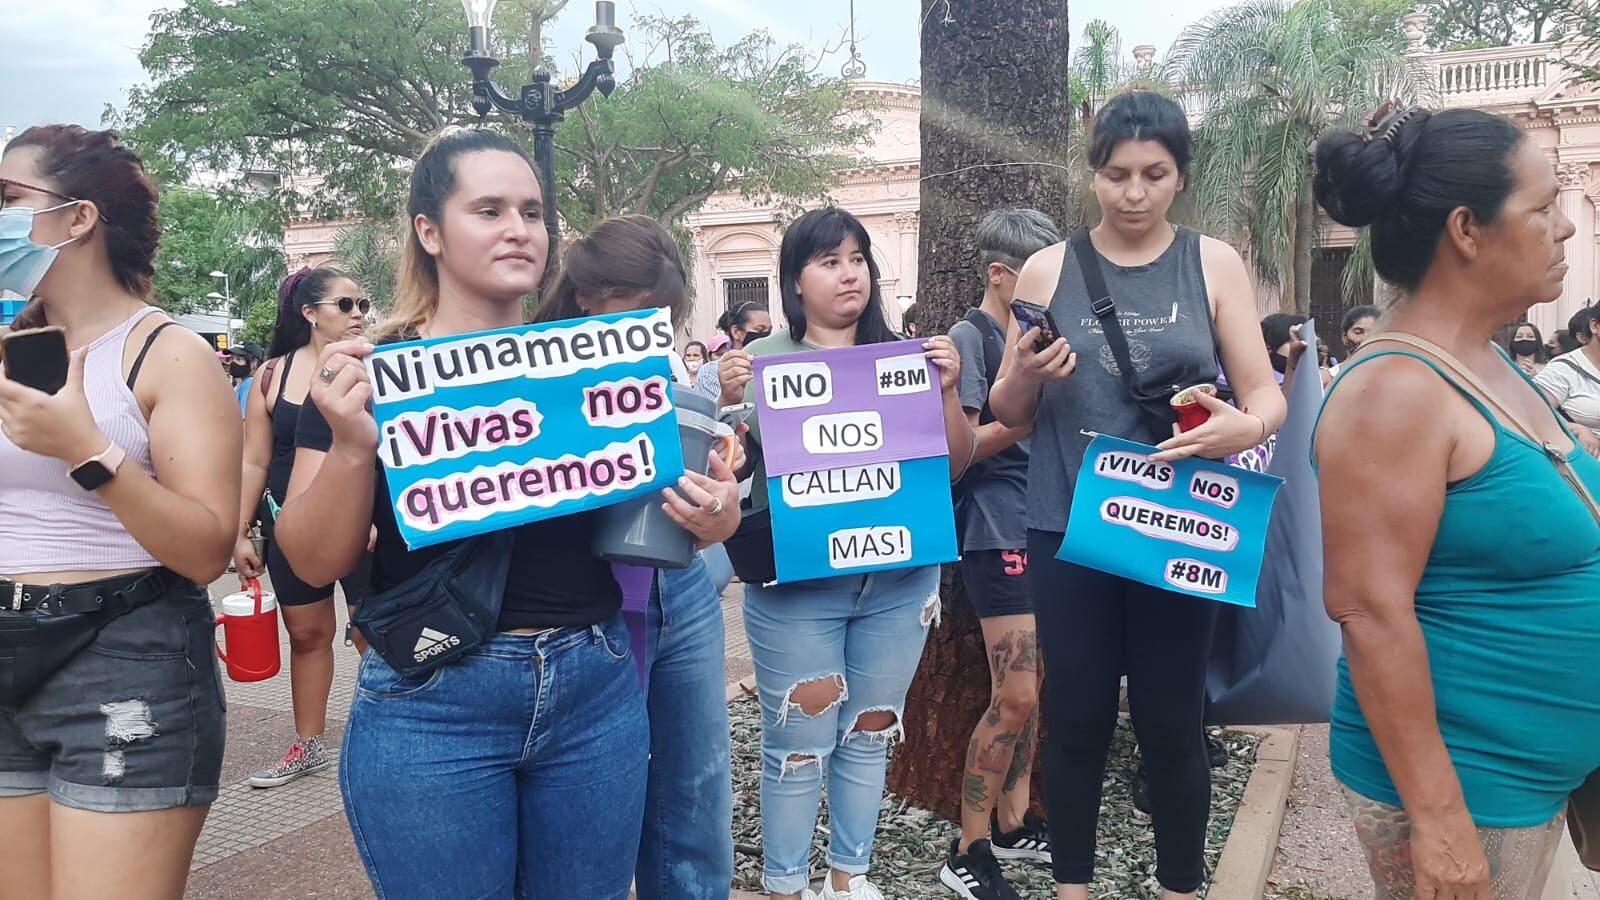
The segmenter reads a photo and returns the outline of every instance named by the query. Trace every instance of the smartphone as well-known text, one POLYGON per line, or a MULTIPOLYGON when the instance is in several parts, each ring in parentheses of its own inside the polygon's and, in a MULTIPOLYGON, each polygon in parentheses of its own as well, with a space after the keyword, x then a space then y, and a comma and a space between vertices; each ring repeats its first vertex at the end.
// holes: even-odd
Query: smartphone
POLYGON ((47 326, 41 328, 12 332, 0 339, 6 378, 53 395, 66 384, 69 358, 63 329, 58 326, 47 326))
POLYGON ((736 430, 753 412, 755 404, 750 401, 729 406, 723 407, 719 410, 717 418, 721 422, 736 430))
POLYGON ((1035 352, 1041 352, 1046 349, 1060 337, 1061 333, 1047 308, 1021 299, 1012 299, 1010 306, 1014 317, 1018 323, 1020 331, 1024 333, 1035 327, 1040 328, 1041 334, 1035 345, 1035 352))

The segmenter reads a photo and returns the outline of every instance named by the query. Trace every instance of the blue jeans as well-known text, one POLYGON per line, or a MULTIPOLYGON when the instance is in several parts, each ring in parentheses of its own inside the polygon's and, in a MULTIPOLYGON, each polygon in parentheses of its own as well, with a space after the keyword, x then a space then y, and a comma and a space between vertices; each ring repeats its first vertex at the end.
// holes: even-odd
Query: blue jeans
POLYGON ((415 678, 403 678, 372 651, 362 661, 341 759, 340 783, 357 848, 379 899, 434 898, 578 897, 621 900, 628 896, 643 815, 648 739, 641 692, 623 622, 617 617, 600 626, 558 629, 534 635, 499 633, 462 659, 415 678))
POLYGON ((648 708, 650 727, 650 762, 643 831, 636 874, 638 900, 727 900, 733 876, 731 753, 726 687, 724 626, 720 598, 698 556, 688 569, 659 571, 647 610, 647 639, 650 650, 648 708))
POLYGON ((809 858, 821 795, 823 766, 827 768, 831 819, 827 855, 831 868, 853 875, 867 874, 884 787, 888 744, 903 733, 902 713, 906 692, 919 663, 926 636, 938 613, 939 567, 931 566, 762 587, 746 584, 744 611, 762 707, 762 758, 761 807, 765 890, 794 895, 808 886, 809 858), (808 715, 789 698, 797 684, 836 678, 842 688, 839 701, 816 715, 808 715), (879 731, 856 731, 857 718, 868 712, 893 712, 894 725, 879 731))

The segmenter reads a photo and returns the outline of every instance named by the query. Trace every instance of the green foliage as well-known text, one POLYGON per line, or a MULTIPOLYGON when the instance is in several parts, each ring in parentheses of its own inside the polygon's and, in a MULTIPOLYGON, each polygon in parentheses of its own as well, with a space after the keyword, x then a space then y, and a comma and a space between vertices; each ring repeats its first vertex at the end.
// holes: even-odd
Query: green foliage
POLYGON ((1436 48, 1451 50, 1477 49, 1560 39, 1566 29, 1565 22, 1574 5, 1568 0, 1423 0, 1420 7, 1430 15, 1429 45, 1436 48))
POLYGON ((402 240, 405 234, 403 221, 392 218, 362 220, 343 229, 335 237, 332 263, 346 271, 367 292, 380 316, 389 309, 394 293, 401 255, 402 240))
MULTIPOLYGON (((286 195, 282 201, 326 218, 392 216, 402 208, 408 165, 441 127, 478 121, 470 106, 469 75, 459 62, 465 49, 465 22, 458 0, 185 0, 180 7, 154 15, 152 35, 140 55, 151 85, 133 90, 126 116, 131 138, 171 181, 203 169, 318 173, 325 179, 310 197, 286 195)), ((825 194, 844 158, 838 154, 868 132, 863 103, 840 79, 818 75, 814 59, 797 47, 780 47, 762 32, 722 49, 695 19, 641 17, 629 25, 632 70, 609 99, 595 95, 559 127, 557 169, 562 213, 577 229, 605 215, 644 211, 673 224, 715 190, 730 189, 751 196, 812 200, 825 194)), ((530 45, 544 18, 566 7, 565 0, 501 2, 493 36, 503 64, 496 72, 503 88, 512 92, 531 75, 530 45)), ((497 113, 486 122, 531 146, 531 134, 521 121, 497 113)))
POLYGON ((251 313, 261 306, 271 308, 276 298, 276 285, 283 275, 281 214, 275 205, 262 199, 228 194, 217 196, 192 188, 176 187, 162 191, 159 214, 163 229, 154 282, 156 304, 171 312, 180 313, 217 306, 205 296, 212 292, 223 293, 225 280, 209 276, 212 271, 224 271, 236 305, 230 314, 251 313))
POLYGON ((1371 43, 1391 46, 1397 53, 1406 50, 1406 40, 1401 24, 1402 19, 1414 9, 1414 0, 1332 0, 1331 10, 1347 40, 1356 43, 1371 43))
POLYGON ((1385 99, 1427 103, 1432 97, 1431 77, 1421 61, 1405 56, 1390 43, 1349 27, 1332 0, 1250 0, 1218 11, 1183 32, 1170 60, 1182 85, 1204 103, 1191 186, 1197 214, 1204 225, 1247 247, 1263 282, 1293 287, 1284 297, 1285 308, 1305 309, 1309 303, 1311 247, 1296 245, 1296 235, 1315 241, 1315 207, 1310 198, 1313 149, 1318 138, 1334 129, 1355 127, 1366 113, 1385 99))

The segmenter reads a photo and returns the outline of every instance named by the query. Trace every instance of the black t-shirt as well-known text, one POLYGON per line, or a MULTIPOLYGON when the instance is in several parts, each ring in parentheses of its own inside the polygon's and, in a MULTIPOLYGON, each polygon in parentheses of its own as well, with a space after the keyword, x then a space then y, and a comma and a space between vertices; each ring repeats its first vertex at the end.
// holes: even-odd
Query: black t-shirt
MULTIPOLYGON (((515 530, 515 548, 499 623, 501 630, 595 625, 613 618, 621 608, 622 596, 610 564, 595 557, 590 549, 598 513, 590 511, 518 526, 515 530)), ((379 592, 405 581, 453 546, 452 542, 409 551, 400 534, 383 467, 375 460, 376 476, 372 520, 378 532, 372 575, 372 589, 379 592)), ((300 447, 326 452, 334 443, 331 428, 314 402, 308 397, 300 412, 295 444, 300 447)))

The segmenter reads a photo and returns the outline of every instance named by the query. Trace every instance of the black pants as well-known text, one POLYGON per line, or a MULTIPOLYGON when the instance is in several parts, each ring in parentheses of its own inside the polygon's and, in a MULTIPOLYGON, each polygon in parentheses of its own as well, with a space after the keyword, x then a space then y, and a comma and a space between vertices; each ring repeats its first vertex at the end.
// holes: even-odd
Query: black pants
POLYGON ((1216 603, 1154 588, 1055 559, 1063 534, 1030 530, 1028 576, 1047 675, 1043 703, 1048 731, 1043 752, 1055 882, 1086 885, 1092 881, 1102 781, 1117 718, 1120 677, 1126 673, 1132 722, 1149 777, 1157 856, 1157 878, 1165 889, 1178 892, 1196 891, 1204 880, 1203 851, 1210 805, 1210 773, 1203 732, 1204 676, 1219 608, 1216 603))

